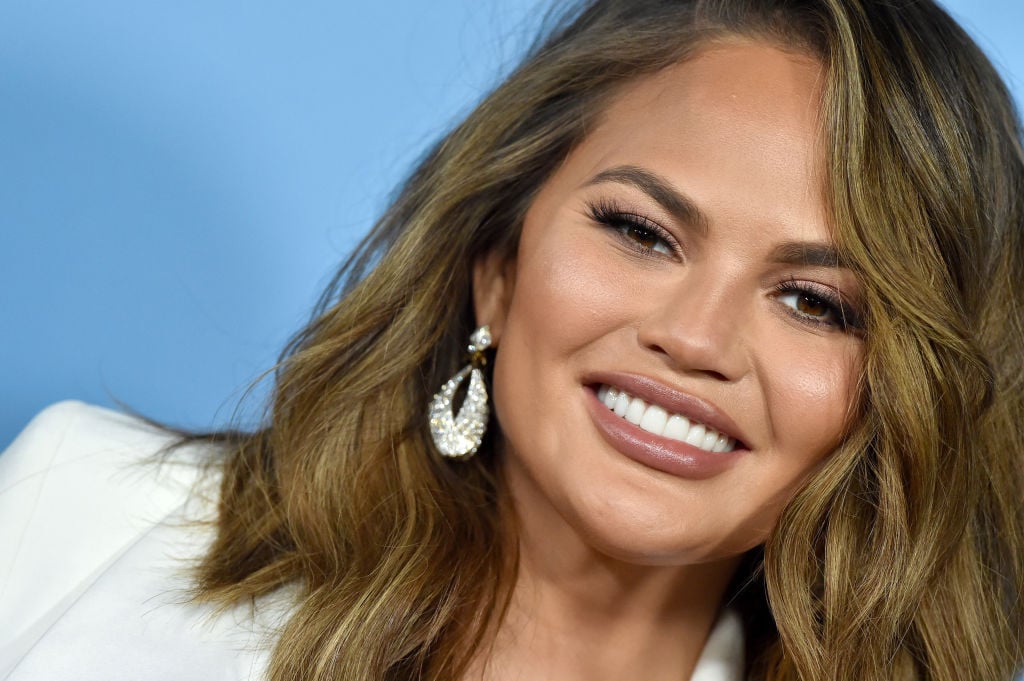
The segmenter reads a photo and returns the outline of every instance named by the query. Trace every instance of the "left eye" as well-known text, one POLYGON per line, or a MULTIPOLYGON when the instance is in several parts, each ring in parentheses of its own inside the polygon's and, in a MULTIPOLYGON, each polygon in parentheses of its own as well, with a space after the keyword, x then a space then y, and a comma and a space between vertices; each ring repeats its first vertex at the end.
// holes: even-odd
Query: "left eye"
POLYGON ((801 313, 816 318, 823 319, 835 315, 835 311, 832 304, 812 294, 805 292, 792 292, 779 297, 780 301, 801 313))
POLYGON ((794 310, 795 314, 801 318, 813 323, 832 327, 845 326, 844 317, 840 311, 838 305, 825 297, 806 290, 789 290, 776 297, 780 302, 794 310))
POLYGON ((799 320, 808 324, 834 330, 860 335, 865 329, 862 315, 855 303, 851 305, 838 290, 820 284, 791 280, 781 282, 775 288, 776 292, 774 298, 790 310, 790 314, 799 320))

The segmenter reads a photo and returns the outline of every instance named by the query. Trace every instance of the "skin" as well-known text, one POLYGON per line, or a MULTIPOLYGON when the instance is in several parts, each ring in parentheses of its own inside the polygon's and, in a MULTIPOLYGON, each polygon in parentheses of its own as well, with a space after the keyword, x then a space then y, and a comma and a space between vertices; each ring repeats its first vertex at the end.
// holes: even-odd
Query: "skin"
POLYGON ((762 543, 801 482, 840 442, 854 402, 862 351, 861 335, 838 324, 818 302, 776 289, 790 280, 840 292, 853 308, 858 284, 850 272, 835 265, 779 262, 783 244, 830 245, 817 136, 823 69, 815 60, 762 43, 737 40, 706 47, 692 59, 630 84, 615 98, 593 131, 546 183, 527 213, 515 261, 486 258, 476 264, 474 297, 478 322, 491 324, 497 346, 492 400, 504 435, 502 464, 518 517, 522 560, 510 610, 468 677, 476 679, 688 679, 742 553, 762 543), (746 450, 724 471, 700 480, 670 474, 630 459, 603 439, 587 403, 595 370, 636 374, 718 405, 741 429, 746 450), (648 194, 627 181, 593 181, 599 173, 621 167, 643 168, 689 199, 707 218, 704 225, 674 216, 648 194), (597 203, 642 216, 668 231, 662 240, 617 221, 611 226, 595 220, 590 206, 597 203))

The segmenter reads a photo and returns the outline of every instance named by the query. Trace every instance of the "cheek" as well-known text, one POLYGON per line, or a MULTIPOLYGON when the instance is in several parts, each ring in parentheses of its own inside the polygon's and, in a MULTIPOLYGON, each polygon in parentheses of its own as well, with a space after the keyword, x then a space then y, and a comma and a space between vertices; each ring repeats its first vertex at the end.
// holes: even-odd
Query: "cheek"
POLYGON ((516 273, 517 284, 510 302, 505 331, 502 340, 503 346, 527 346, 538 358, 554 355, 565 355, 602 337, 611 330, 628 323, 628 317, 634 306, 629 302, 631 293, 614 273, 609 271, 607 253, 602 253, 600 240, 559 238, 552 233, 521 246, 516 273))
POLYGON ((779 465, 794 482, 787 487, 795 487, 838 446, 851 419, 856 398, 857 379, 860 363, 859 349, 854 346, 837 347, 833 344, 818 352, 795 352, 788 355, 788 362, 782 356, 772 372, 771 390, 767 392, 768 410, 774 433, 774 446, 779 465))
POLYGON ((574 436, 589 428, 583 402, 583 387, 579 380, 583 365, 592 365, 636 311, 615 274, 608 271, 607 245, 599 236, 576 228, 571 223, 559 230, 525 229, 517 259, 514 288, 497 351, 493 388, 496 415, 510 446, 538 477, 547 476, 549 468, 567 467, 587 456, 574 436))

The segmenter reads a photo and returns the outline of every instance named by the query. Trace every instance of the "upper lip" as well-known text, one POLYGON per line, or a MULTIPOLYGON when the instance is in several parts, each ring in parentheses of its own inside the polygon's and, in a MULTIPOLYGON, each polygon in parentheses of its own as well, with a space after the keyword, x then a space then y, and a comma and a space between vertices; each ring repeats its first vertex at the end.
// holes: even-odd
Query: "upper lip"
POLYGON ((739 427, 727 413, 708 400, 682 391, 652 378, 635 374, 615 372, 596 372, 587 376, 587 384, 604 384, 623 390, 631 395, 642 399, 649 404, 653 404, 661 407, 670 413, 676 413, 708 426, 736 440, 738 445, 746 448, 746 437, 739 427))

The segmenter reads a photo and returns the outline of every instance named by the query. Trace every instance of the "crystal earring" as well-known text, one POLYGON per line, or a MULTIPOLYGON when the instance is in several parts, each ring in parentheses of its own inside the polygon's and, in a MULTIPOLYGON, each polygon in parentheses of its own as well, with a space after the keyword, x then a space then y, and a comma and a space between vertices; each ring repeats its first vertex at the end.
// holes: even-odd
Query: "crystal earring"
POLYGON ((434 396, 429 408, 429 424, 431 436, 438 451, 445 457, 467 459, 476 453, 482 442, 489 415, 486 389, 481 368, 486 362, 483 352, 493 344, 489 326, 485 325, 476 329, 470 337, 468 348, 470 362, 441 387, 434 396), (458 388, 468 374, 471 379, 465 397, 456 417, 453 413, 453 398, 458 388))

